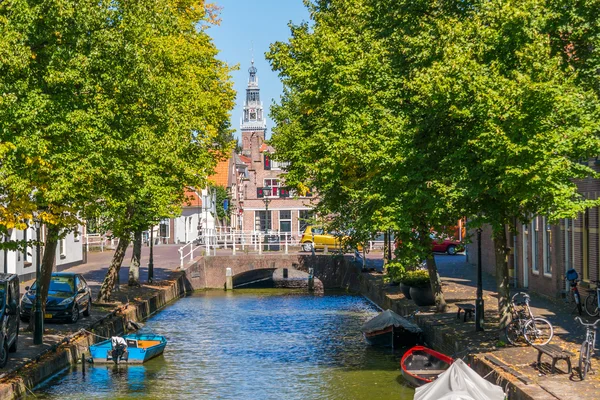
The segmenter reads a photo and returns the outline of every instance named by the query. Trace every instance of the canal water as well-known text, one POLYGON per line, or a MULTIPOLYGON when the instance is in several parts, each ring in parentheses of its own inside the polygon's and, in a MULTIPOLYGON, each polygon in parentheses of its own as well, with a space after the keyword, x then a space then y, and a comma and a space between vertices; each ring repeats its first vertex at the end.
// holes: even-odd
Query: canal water
POLYGON ((316 296, 295 292, 275 290, 237 290, 233 292, 203 292, 181 299, 148 320, 143 330, 167 336, 168 344, 163 355, 140 366, 89 366, 83 376, 80 367, 64 370, 36 388, 35 395, 38 399, 318 399, 384 399, 407 400, 413 398, 414 391, 405 386, 398 366, 401 353, 367 346, 360 332, 361 325, 377 314, 377 309, 361 296, 338 294, 316 296))

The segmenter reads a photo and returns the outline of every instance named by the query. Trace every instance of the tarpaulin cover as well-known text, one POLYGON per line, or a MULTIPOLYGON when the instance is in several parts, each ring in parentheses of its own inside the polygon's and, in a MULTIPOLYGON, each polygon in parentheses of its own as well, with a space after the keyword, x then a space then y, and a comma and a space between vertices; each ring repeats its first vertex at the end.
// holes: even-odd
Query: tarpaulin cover
POLYGON ((415 333, 421 333, 422 331, 420 327, 410 322, 404 318, 394 312, 390 310, 386 310, 364 324, 361 329, 363 333, 369 333, 382 330, 391 326, 397 327, 401 327, 410 332, 415 333))
POLYGON ((466 364, 462 360, 458 359, 452 364, 448 370, 439 375, 436 380, 423 386, 416 388, 414 400, 504 400, 505 396, 502 388, 489 382, 480 376, 466 364))

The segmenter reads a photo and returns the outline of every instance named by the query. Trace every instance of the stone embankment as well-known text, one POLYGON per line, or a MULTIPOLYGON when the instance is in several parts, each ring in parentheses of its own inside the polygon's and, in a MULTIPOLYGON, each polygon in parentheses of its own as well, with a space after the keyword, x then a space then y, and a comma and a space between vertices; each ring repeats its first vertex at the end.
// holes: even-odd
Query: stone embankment
MULTIPOLYGON (((83 356, 89 354, 89 345, 93 344, 111 336, 120 335, 127 331, 128 322, 142 322, 171 302, 186 294, 189 285, 183 272, 174 272, 171 279, 160 282, 160 286, 145 286, 130 293, 136 297, 117 306, 111 311, 75 332, 65 335, 45 335, 54 337, 54 344, 41 350, 12 369, 3 371, 0 380, 0 399, 14 399, 24 397, 37 385, 68 366, 77 364, 83 356)), ((118 297, 127 297, 127 289, 120 293, 118 297)))

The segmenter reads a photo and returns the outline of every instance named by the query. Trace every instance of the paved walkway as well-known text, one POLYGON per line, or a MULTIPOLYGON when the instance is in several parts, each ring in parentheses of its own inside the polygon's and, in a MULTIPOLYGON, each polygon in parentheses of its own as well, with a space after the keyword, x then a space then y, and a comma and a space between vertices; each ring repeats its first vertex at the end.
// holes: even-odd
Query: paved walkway
MULTIPOLYGON (((550 398, 567 399, 600 399, 600 355, 597 350, 592 364, 598 372, 588 375, 585 381, 580 381, 577 372, 579 350, 585 334, 585 328, 574 320, 577 315, 573 310, 572 305, 567 305, 561 300, 553 300, 532 294, 531 303, 533 314, 550 320, 554 328, 554 338, 550 341, 576 354, 571 360, 575 374, 566 374, 566 363, 558 361, 557 368, 561 370, 555 374, 550 374, 550 359, 546 356, 542 357, 542 370, 536 368, 537 351, 530 346, 525 345, 518 347, 498 343, 498 320, 495 276, 483 273, 483 283, 485 307, 486 332, 475 332, 474 321, 463 322, 456 318, 456 303, 469 302, 474 304, 476 296, 476 267, 466 263, 465 255, 450 256, 437 254, 436 259, 443 286, 444 293, 449 306, 445 316, 435 315, 446 323, 449 329, 454 329, 456 341, 461 341, 464 346, 471 349, 479 349, 480 353, 490 354, 530 381, 539 385, 546 391, 550 398)), ((404 297, 391 286, 388 290, 391 296, 404 297)))

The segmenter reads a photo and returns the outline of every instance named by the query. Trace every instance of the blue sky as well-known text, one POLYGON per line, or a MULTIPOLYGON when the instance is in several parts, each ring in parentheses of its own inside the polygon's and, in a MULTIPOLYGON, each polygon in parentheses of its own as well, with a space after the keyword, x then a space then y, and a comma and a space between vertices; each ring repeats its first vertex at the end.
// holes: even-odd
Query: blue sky
MULTIPOLYGON (((239 64, 239 70, 232 73, 234 87, 237 92, 236 105, 232 113, 232 127, 237 131, 235 136, 239 138, 239 128, 252 53, 250 48, 254 47, 255 66, 257 67, 262 100, 267 116, 273 100, 278 102, 282 91, 282 85, 276 72, 272 71, 264 55, 268 50, 270 44, 276 41, 286 41, 290 36, 288 21, 298 24, 309 19, 308 12, 301 0, 215 0, 214 2, 222 8, 220 15, 222 25, 209 28, 208 34, 213 37, 216 46, 220 51, 219 58, 231 65, 239 64)), ((270 118, 267 118, 267 139, 274 124, 270 118)))

